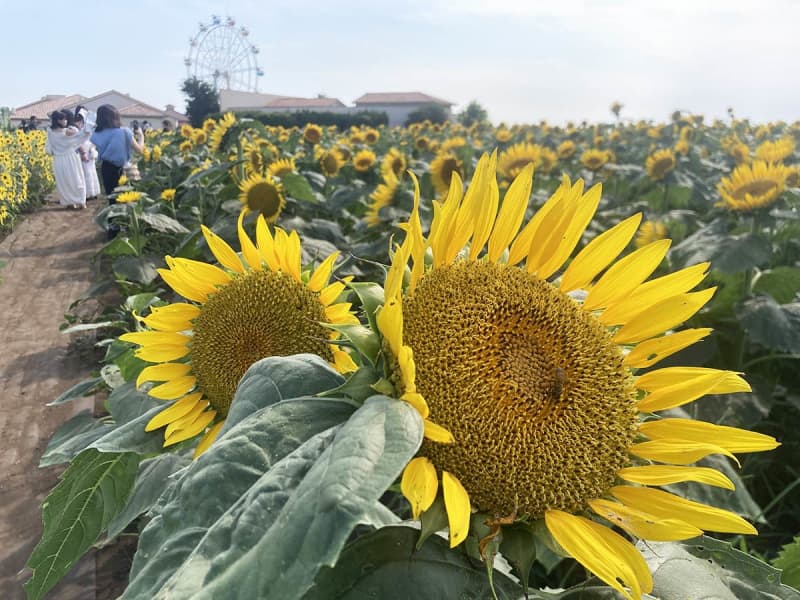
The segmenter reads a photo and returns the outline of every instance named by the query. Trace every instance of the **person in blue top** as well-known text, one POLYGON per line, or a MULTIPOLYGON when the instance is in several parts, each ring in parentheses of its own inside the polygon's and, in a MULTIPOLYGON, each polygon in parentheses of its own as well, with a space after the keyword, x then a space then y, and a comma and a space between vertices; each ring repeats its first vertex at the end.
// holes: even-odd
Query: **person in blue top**
MULTIPOLYGON (((96 146, 101 163, 101 177, 106 195, 111 194, 118 184, 125 164, 130 160, 132 149, 141 154, 144 147, 144 135, 140 128, 135 135, 130 129, 122 128, 119 113, 114 106, 107 104, 98 107, 96 120, 97 124, 95 131, 91 137, 91 142, 96 146)), ((114 199, 108 202, 115 203, 114 199)))

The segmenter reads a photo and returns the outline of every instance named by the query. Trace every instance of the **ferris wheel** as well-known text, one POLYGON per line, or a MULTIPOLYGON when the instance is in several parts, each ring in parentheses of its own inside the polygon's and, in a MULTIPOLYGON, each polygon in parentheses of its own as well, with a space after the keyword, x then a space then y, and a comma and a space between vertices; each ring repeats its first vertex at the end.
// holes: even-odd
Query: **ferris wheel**
POLYGON ((248 40, 249 32, 244 26, 237 27, 235 19, 229 16, 224 19, 213 14, 210 23, 200 23, 198 32, 190 40, 189 54, 184 61, 189 76, 211 83, 218 90, 223 89, 255 92, 258 88, 258 78, 265 74, 257 63, 258 48, 248 40))

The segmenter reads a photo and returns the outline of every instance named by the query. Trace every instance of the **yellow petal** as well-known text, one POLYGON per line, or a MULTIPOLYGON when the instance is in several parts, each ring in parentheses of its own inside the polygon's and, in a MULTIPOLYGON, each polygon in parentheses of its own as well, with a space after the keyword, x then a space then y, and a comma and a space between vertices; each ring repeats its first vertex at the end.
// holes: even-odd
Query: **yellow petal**
POLYGON ((331 348, 334 360, 334 368, 340 373, 347 373, 355 371, 359 368, 348 352, 335 348, 331 348))
POLYGON ((423 396, 416 392, 407 392, 402 395, 400 399, 408 403, 425 419, 429 416, 429 408, 423 396))
POLYGON ((717 445, 731 452, 757 452, 771 450, 781 445, 776 439, 768 435, 727 426, 717 425, 701 421, 697 421, 690 419, 666 418, 647 422, 639 424, 639 431, 651 439, 659 439, 666 438, 690 440, 701 442, 711 440, 717 445))
POLYGON ((561 278, 560 288, 564 293, 584 288, 620 254, 628 244, 638 229, 642 217, 642 213, 637 213, 596 237, 586 247, 582 249, 571 263, 561 278))
POLYGON ((411 460, 404 470, 401 481, 401 491, 411 506, 413 519, 418 519, 420 514, 428 509, 434 502, 438 489, 438 480, 434 465, 428 458, 418 457, 411 460))
POLYGON ((466 244, 474 232, 476 222, 484 203, 484 197, 488 196, 489 191, 487 170, 489 163, 488 154, 484 153, 477 163, 472 179, 457 213, 454 217, 454 225, 448 243, 447 255, 454 258, 466 244))
POLYGON ((181 398, 195 387, 197 379, 193 376, 181 376, 154 387, 148 391, 148 394, 153 397, 164 400, 171 400, 181 398))
POLYGON ((448 254, 449 243, 452 236, 458 209, 460 205, 463 194, 463 183, 461 177, 457 172, 453 172, 451 178, 450 184, 447 196, 441 206, 438 227, 436 236, 429 235, 434 261, 434 265, 438 267, 449 263, 452 258, 448 254))
POLYGON ((447 471, 443 471, 442 476, 443 497, 448 518, 448 523, 450 531, 450 547, 454 548, 466 539, 469 529, 471 509, 469 496, 458 478, 447 471))
POLYGON ((608 306, 629 294, 653 273, 664 257, 671 244, 671 240, 663 239, 654 242, 629 254, 612 265, 591 289, 584 302, 583 307, 587 310, 594 310, 608 306))
POLYGON ((340 303, 327 306, 324 308, 325 315, 328 321, 332 323, 343 323, 353 320, 349 317, 353 314, 350 311, 352 304, 350 303, 340 303))
POLYGON ((454 437, 447 429, 429 420, 425 419, 423 423, 424 427, 424 437, 429 440, 439 443, 454 443, 454 437))
POLYGON ((170 270, 161 268, 157 270, 163 280, 177 293, 185 298, 196 302, 203 303, 207 300, 208 293, 203 290, 199 290, 185 281, 170 270))
POLYGON ((200 309, 191 305, 186 304, 183 306, 190 306, 197 311, 162 311, 154 309, 148 317, 136 317, 139 321, 145 324, 148 328, 159 331, 174 332, 180 332, 192 329, 192 320, 200 315, 200 309))
POLYGON ((390 349, 395 356, 399 355, 402 345, 403 319, 401 302, 397 299, 389 299, 379 311, 376 318, 378 327, 383 337, 388 343, 390 349))
POLYGON ((645 512, 634 509, 612 501, 601 499, 588 501, 589 506, 597 515, 618 526, 636 537, 652 541, 675 541, 689 539, 703 534, 702 530, 678 519, 660 519, 645 512))
POLYGON ((307 287, 314 292, 319 292, 328 284, 334 264, 340 253, 337 251, 330 255, 317 267, 309 280, 307 287))
POLYGON ((145 431, 149 432, 169 424, 176 420, 183 418, 193 410, 201 400, 203 394, 199 393, 188 395, 154 416, 146 425, 145 431))
POLYGON ((150 381, 168 381, 185 375, 189 373, 192 365, 183 363, 161 363, 163 364, 152 365, 144 368, 139 374, 136 381, 137 389, 143 382, 150 381))
POLYGON ((213 410, 205 412, 200 415, 190 424, 176 431, 165 439, 164 448, 180 442, 191 438, 202 432, 214 419, 217 412, 213 410))
POLYGON ((711 454, 723 454, 738 462, 735 456, 724 448, 710 443, 668 438, 664 438, 631 445, 628 449, 629 454, 648 460, 685 465, 693 463, 711 454))
POLYGON ((210 249, 220 264, 233 271, 239 273, 243 273, 244 269, 240 259, 235 251, 220 237, 204 225, 201 225, 202 232, 210 249))
POLYGON ((282 264, 282 269, 297 281, 301 281, 301 244, 299 236, 296 231, 292 231, 289 235, 286 241, 286 247, 284 256, 285 260, 282 264))
POLYGON ((647 368, 659 362, 672 354, 690 346, 704 338, 712 332, 712 328, 689 329, 661 337, 649 339, 638 344, 624 359, 624 365, 633 368, 647 368))
POLYGON ((229 283, 231 278, 230 275, 218 267, 204 262, 181 258, 175 258, 174 261, 196 284, 210 285, 213 291, 216 287, 223 286, 229 283))
POLYGON ((560 214, 566 194, 570 187, 568 177, 564 175, 561 184, 546 202, 540 207, 529 221, 522 229, 512 243, 509 252, 507 264, 514 265, 518 263, 530 253, 533 241, 541 227, 544 221, 548 218, 551 213, 560 214))
POLYGON ((560 203, 543 219, 532 240, 526 264, 527 271, 531 273, 537 272, 540 266, 555 252, 578 208, 577 201, 582 191, 583 185, 583 180, 579 180, 574 186, 570 185, 568 176, 563 175, 564 183, 564 189, 560 203))
POLYGON ((641 341, 659 334, 684 322, 701 309, 715 293, 716 286, 702 291, 675 296, 657 303, 647 311, 634 318, 621 328, 615 335, 613 339, 616 343, 629 343, 641 341))
POLYGON ((159 344, 140 347, 133 353, 136 357, 148 362, 155 362, 159 363, 177 360, 189 354, 190 350, 187 345, 159 344))
POLYGON ((206 432, 194 451, 194 458, 196 459, 206 451, 216 439, 220 430, 224 426, 224 421, 221 421, 213 426, 206 432))
POLYGON ((650 592, 652 588, 652 579, 646 563, 640 553, 626 540, 606 527, 598 524, 588 519, 557 510, 546 510, 545 521, 548 530, 559 545, 576 560, 602 580, 630 600, 639 599, 642 592, 650 592), (630 593, 624 586, 630 587, 630 593))
POLYGON ((202 273, 197 268, 190 272, 184 260, 180 260, 167 256, 164 260, 170 268, 172 273, 186 285, 207 295, 217 292, 217 284, 204 278, 202 273))
POLYGON ((386 276, 384 288, 385 299, 395 298, 401 294, 403 279, 407 265, 410 253, 410 244, 405 243, 398 248, 392 258, 392 262, 386 276))
POLYGON ((643 283, 628 296, 611 305, 600 315, 599 320, 606 325, 618 325, 626 323, 638 315, 649 310, 655 304, 671 297, 687 292, 698 285, 705 278, 710 263, 701 263, 665 276, 643 283))
POLYGON ((654 392, 675 386, 688 380, 697 379, 710 375, 717 375, 722 377, 726 387, 733 386, 729 391, 736 391, 747 392, 751 391, 750 386, 736 372, 704 367, 668 367, 651 371, 638 377, 636 381, 636 387, 643 390, 654 392))
POLYGON ((256 224, 256 239, 259 252, 264 260, 272 271, 280 271, 280 263, 275 252, 274 241, 263 215, 259 215, 256 224))
POLYGON ((209 401, 202 399, 196 402, 191 411, 180 417, 172 420, 167 426, 165 432, 165 441, 177 431, 186 427, 195 421, 209 406, 209 401))
MULTIPOLYGON (((738 376, 730 372, 710 370, 711 372, 687 379, 671 386, 660 388, 650 393, 638 403, 637 408, 640 412, 653 412, 677 407, 691 402, 718 389, 723 382, 738 376)), ((747 383, 739 378, 740 382, 749 390, 747 383)), ((746 391, 741 389, 735 391, 746 391)))
POLYGON ((475 227, 470 248, 470 260, 475 261, 489 238, 497 213, 499 202, 499 189, 497 185, 495 171, 492 165, 487 165, 487 172, 488 185, 482 195, 481 202, 476 208, 477 213, 475 217, 475 227))
POLYGON ((494 228, 489 238, 488 251, 488 257, 491 262, 497 262, 519 230, 520 225, 524 217, 530 198, 534 168, 534 164, 530 163, 524 167, 511 184, 504 197, 502 205, 495 221, 494 228))
POLYGON ((661 485, 666 485, 688 481, 692 481, 731 490, 735 489, 734 484, 722 473, 714 469, 706 467, 695 467, 664 465, 646 465, 620 469, 616 474, 621 478, 627 481, 650 486, 661 485))
POLYGON ((758 534, 756 529, 749 523, 737 515, 725 510, 688 500, 661 490, 641 487, 617 486, 610 489, 613 495, 627 506, 641 510, 660 518, 678 518, 705 531, 713 531, 727 533, 758 534))
POLYGON ((409 292, 412 294, 417 283, 424 273, 425 263, 424 261, 427 245, 422 233, 422 227, 419 212, 420 193, 418 180, 416 176, 413 172, 409 171, 415 190, 412 211, 408 220, 409 228, 407 234, 407 238, 410 243, 410 253, 413 260, 413 266, 411 272, 411 278, 409 284, 409 292))
POLYGON ((243 255, 250 267, 255 270, 262 270, 262 258, 257 248, 245 231, 243 225, 243 221, 245 214, 244 210, 240 212, 237 227, 238 236, 243 255))
POLYGON ((328 285, 321 290, 319 298, 320 302, 323 306, 328 306, 337 300, 344 290, 346 286, 344 282, 337 281, 328 285))
POLYGON ((191 338, 180 333, 174 332, 146 331, 132 332, 121 335, 119 339, 126 342, 137 344, 141 346, 160 345, 187 345, 191 338))
POLYGON ((396 358, 402 375, 402 380, 408 391, 415 391, 414 385, 416 378, 416 367, 413 356, 413 351, 411 347, 407 345, 402 345, 396 358))

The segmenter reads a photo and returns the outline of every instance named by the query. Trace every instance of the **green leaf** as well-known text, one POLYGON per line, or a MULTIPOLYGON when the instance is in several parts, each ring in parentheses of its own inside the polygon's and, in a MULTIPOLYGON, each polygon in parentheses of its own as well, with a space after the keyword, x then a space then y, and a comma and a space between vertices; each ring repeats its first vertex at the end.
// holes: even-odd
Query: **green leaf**
POLYGON ((110 327, 125 323, 118 321, 101 321, 103 322, 80 323, 66 328, 60 331, 63 334, 69 334, 95 330, 110 327))
POLYGON ((381 344, 379 335, 374 331, 362 325, 344 324, 325 324, 325 326, 341 333, 346 339, 350 341, 357 351, 374 366, 376 362, 381 349, 381 344))
POLYGON ((382 287, 377 284, 369 282, 355 282, 348 285, 354 291, 361 301, 362 308, 367 318, 372 331, 378 331, 376 319, 376 312, 384 303, 384 291, 382 287))
POLYGON ((420 515, 421 528, 418 540, 415 547, 419 550, 428 538, 447 527, 448 525, 448 520, 441 489, 439 489, 436 497, 432 505, 420 515))
POLYGON ((778 557, 773 561, 773 565, 782 571, 781 576, 781 582, 796 589, 800 589, 800 536, 796 536, 791 543, 784 545, 778 557))
POLYGON ((89 447, 104 452, 110 453, 131 452, 144 455, 161 453, 163 443, 163 429, 149 432, 145 431, 146 424, 157 414, 169 405, 161 403, 138 417, 115 428, 102 437, 92 443, 89 447))
POLYGON ((74 457, 88 447, 91 443, 100 438, 113 429, 114 425, 103 421, 92 416, 91 411, 86 410, 79 413, 60 426, 50 439, 39 463, 40 468, 70 461, 74 457))
POLYGON ((644 556, 653 574, 654 586, 652 594, 664 600, 675 600, 689 598, 703 600, 759 600, 765 598, 776 600, 800 600, 800 593, 780 583, 780 571, 748 554, 735 549, 728 543, 704 536, 680 543, 666 543, 640 542, 637 546, 644 556))
POLYGON ((511 526, 504 527, 502 531, 502 541, 500 545, 500 552, 514 567, 523 585, 525 591, 528 587, 530 570, 536 559, 536 539, 534 534, 527 524, 517 523, 511 526))
POLYGON ((186 561, 170 578, 155 597, 175 599, 186 598, 209 599, 229 594, 235 588, 235 598, 279 598, 286 600, 300 598, 310 588, 319 569, 324 565, 333 565, 354 528, 396 478, 418 449, 422 439, 422 419, 413 408, 392 398, 376 396, 367 401, 336 433, 332 441, 326 433, 315 436, 258 480, 226 515, 212 526, 186 561))
POLYGON ((681 267, 710 260, 712 268, 728 273, 734 273, 769 264, 772 254, 772 247, 769 240, 757 234, 750 233, 733 235, 728 232, 725 220, 717 219, 705 227, 697 231, 671 250, 670 259, 681 267))
POLYGON ((746 331, 752 341, 768 349, 785 352, 800 353, 800 303, 780 305, 768 296, 761 296, 749 300, 745 302, 739 315, 742 328, 746 331))
MULTIPOLYGON (((307 600, 362 600, 366 598, 379 598, 383 600, 437 598, 483 599, 492 597, 486 572, 481 564, 471 561, 461 553, 449 549, 447 541, 434 535, 421 549, 414 551, 418 531, 409 527, 398 526, 384 528, 360 538, 346 548, 334 567, 321 570, 313 586, 303 598, 307 600)), ((499 599, 519 599, 524 595, 520 586, 500 572, 494 571, 494 587, 499 599)), ((537 594, 529 598, 541 598, 537 594)))
POLYGON ((38 600, 60 580, 77 560, 94 544, 113 517, 122 509, 132 488, 139 460, 136 454, 104 454, 91 449, 79 454, 61 477, 61 481, 48 496, 43 505, 44 531, 27 564, 33 571, 33 577, 24 585, 30 600, 38 600))
POLYGON ((125 256, 133 256, 138 255, 138 251, 130 242, 127 238, 118 236, 106 244, 100 251, 102 253, 112 257, 125 256))
POLYGON ((96 377, 94 378, 82 381, 76 384, 61 394, 53 401, 47 404, 47 406, 56 406, 85 396, 103 382, 102 377, 96 377))
MULTIPOLYGON (((258 410, 220 436, 206 452, 190 465, 183 477, 153 509, 154 517, 143 531, 131 571, 130 584, 123 597, 151 600, 164 583, 189 556, 212 526, 223 519, 226 513, 269 471, 314 436, 337 426, 348 418, 354 410, 351 404, 331 399, 303 399, 287 400, 258 410)), ((283 468, 297 464, 299 457, 295 455, 283 468)), ((285 481, 277 486, 278 490, 289 483, 285 481)))
POLYGON ((134 382, 130 381, 118 387, 113 390, 108 399, 108 403, 109 411, 117 425, 121 425, 133 421, 149 411, 155 407, 166 408, 167 404, 163 401, 154 398, 145 393, 138 391, 134 382))
POLYGON ((156 270, 157 264, 150 258, 142 256, 121 256, 114 259, 112 265, 112 269, 118 278, 125 280, 147 285, 151 283, 159 276, 156 270))
POLYGON ((287 173, 280 178, 281 183, 286 193, 293 198, 301 201, 310 202, 318 202, 317 196, 314 193, 308 180, 302 175, 295 173, 287 173))
POLYGON ((158 213, 143 213, 138 216, 140 221, 145 223, 157 231, 165 233, 189 233, 189 230, 178 221, 166 215, 158 213))
POLYGON ((166 453, 141 462, 135 480, 135 484, 126 504, 108 525, 107 540, 110 541, 117 537, 125 528, 139 516, 147 512, 155 503, 170 483, 169 476, 192 463, 189 458, 173 453, 166 453))
POLYGON ((761 273, 753 286, 753 292, 759 294, 769 294, 777 303, 782 304, 788 303, 794 300, 800 290, 800 268, 785 266, 778 266, 771 270, 767 271, 761 273))
POLYGON ((373 386, 381 377, 370 366, 362 366, 351 374, 345 383, 338 387, 321 394, 323 396, 338 398, 345 397, 351 398, 358 402, 362 402, 371 396, 375 395, 375 390, 373 386))

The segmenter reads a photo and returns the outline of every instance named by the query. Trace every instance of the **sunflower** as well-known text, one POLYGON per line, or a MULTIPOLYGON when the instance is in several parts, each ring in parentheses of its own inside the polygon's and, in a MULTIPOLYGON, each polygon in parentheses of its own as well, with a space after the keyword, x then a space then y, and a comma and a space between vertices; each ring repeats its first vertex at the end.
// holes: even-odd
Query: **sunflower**
POLYGON ((399 178, 389 171, 384 178, 384 183, 377 186, 370 196, 372 201, 366 212, 364 219, 369 226, 375 226, 381 223, 379 214, 381 209, 391 204, 393 200, 400 183, 399 178))
POLYGON ((285 175, 296 171, 296 166, 293 157, 288 159, 282 159, 272 162, 268 167, 268 173, 274 177, 281 177, 285 175))
POLYGON ((648 176, 655 181, 662 181, 666 175, 675 169, 677 163, 675 155, 671 149, 662 149, 654 152, 646 158, 645 166, 648 176))
POLYGON ((499 127, 495 133, 495 140, 500 143, 507 143, 512 139, 513 135, 511 131, 504 127, 499 127))
POLYGON ((368 128, 363 134, 364 141, 368 144, 372 145, 376 143, 380 138, 380 134, 377 130, 373 128, 368 128))
POLYGON ((239 186, 241 199, 244 213, 257 212, 269 223, 273 223, 277 220, 285 205, 285 201, 282 186, 273 179, 269 173, 264 175, 255 174, 242 181, 239 186))
POLYGON ((303 136, 306 142, 312 144, 316 144, 320 142, 322 138, 323 133, 322 128, 317 125, 313 124, 307 124, 303 132, 303 136))
POLYGON ((647 564, 630 541, 610 528, 617 525, 634 537, 650 540, 691 539, 706 530, 755 534, 754 527, 735 514, 650 487, 691 480, 732 489, 731 481, 714 469, 686 466, 709 454, 767 450, 778 445, 770 436, 679 418, 651 419, 651 413, 684 405, 703 395, 750 391, 747 383, 733 371, 673 366, 637 376, 635 370, 648 367, 707 336, 711 329, 692 329, 661 336, 696 313, 713 296, 714 288, 691 292, 707 275, 708 262, 645 282, 668 252, 669 240, 656 241, 614 262, 634 234, 642 215, 635 215, 595 238, 569 261, 600 201, 600 185, 584 192, 582 180, 572 185, 568 178, 520 231, 532 186, 533 165, 524 168, 499 204, 494 157, 482 156, 465 196, 457 176, 444 203, 436 203, 429 235, 424 238, 420 222, 418 189, 402 246, 396 250, 385 284, 385 303, 376 317, 396 394, 414 406, 425 420, 425 441, 404 470, 400 485, 416 518, 433 504, 441 484, 452 548, 466 539, 472 506, 491 514, 540 520, 561 548, 627 598, 638 598, 653 587, 647 564), (410 275, 403 290, 404 275, 410 265, 410 275), (649 465, 649 460, 673 465, 649 465))
POLYGON ((689 152, 690 146, 688 141, 684 139, 679 139, 675 144, 674 148, 674 152, 683 156, 687 156, 689 152))
POLYGON ((583 152, 581 156, 581 161, 585 168, 596 171, 602 168, 609 160, 609 154, 607 151, 594 148, 583 152))
POLYGON ((193 133, 191 138, 194 145, 198 146, 206 144, 207 140, 208 140, 208 136, 207 132, 203 129, 195 129, 193 133))
POLYGON ((355 154, 353 158, 353 164, 356 171, 362 173, 367 172, 374 163, 376 159, 375 154, 370 150, 361 150, 355 154))
POLYGON ((728 178, 724 176, 716 188, 723 200, 716 206, 723 206, 735 211, 749 211, 771 205, 780 195, 783 191, 786 179, 790 173, 790 169, 781 164, 771 164, 761 160, 755 160, 751 165, 744 164, 737 166, 728 178))
POLYGON ((233 113, 228 112, 224 114, 222 118, 218 122, 209 136, 209 141, 208 145, 211 151, 215 152, 220 150, 223 144, 225 136, 233 125, 236 123, 236 119, 233 113))
POLYGON ((163 190, 160 195, 160 199, 165 201, 170 202, 174 200, 177 191, 173 188, 169 188, 163 190))
POLYGON ((428 138, 424 136, 421 136, 414 139, 414 146, 417 150, 422 151, 428 149, 430 143, 428 138))
POLYGON ((187 138, 191 138, 193 134, 194 130, 194 129, 191 125, 187 124, 183 124, 180 128, 180 133, 182 137, 187 138))
POLYGON ((388 179, 390 174, 394 176, 397 179, 401 178, 407 167, 407 163, 405 155, 402 152, 395 148, 391 148, 384 157, 381 164, 381 174, 384 179, 388 179))
POLYGON ((339 153, 335 150, 324 151, 320 156, 319 162, 322 172, 326 177, 333 177, 337 175, 341 167, 342 163, 339 153))
POLYGON ((119 194, 116 198, 116 203, 131 203, 136 202, 142 198, 142 192, 132 191, 127 191, 119 194))
POLYGON ((245 172, 248 176, 262 173, 264 169, 264 159, 261 147, 255 144, 243 144, 242 151, 244 158, 244 168, 245 172))
POLYGON ((665 224, 659 221, 649 221, 649 220, 642 223, 636 235, 635 242, 634 240, 636 248, 641 248, 653 242, 666 238, 668 232, 665 224))
POLYGON ((461 178, 464 174, 462 161, 454 154, 450 153, 439 153, 430 165, 430 173, 433 184, 437 192, 441 195, 447 193, 454 174, 458 174, 461 178))
POLYGON ((730 156, 734 158, 735 163, 738 165, 749 163, 751 159, 749 147, 745 143, 737 141, 730 145, 727 151, 730 156))
POLYGON ((202 125, 202 129, 206 131, 208 134, 212 133, 216 126, 216 121, 211 118, 206 118, 202 125))
POLYGON ((794 140, 790 137, 785 137, 775 141, 766 141, 759 144, 755 151, 755 156, 759 159, 769 162, 774 163, 783 161, 794 153, 795 147, 794 140))
POLYGON ((575 143, 570 140, 566 140, 560 144, 557 149, 557 154, 560 159, 567 159, 571 158, 574 154, 576 149, 575 143))
POLYGON ((528 143, 516 143, 500 153, 498 161, 497 170, 503 178, 511 179, 517 176, 528 164, 533 164, 535 168, 540 166, 542 161, 541 151, 541 147, 537 145, 528 143))
POLYGON ((551 172, 558 162, 558 156, 555 151, 545 147, 541 147, 540 162, 540 171, 546 174, 551 172))
POLYGON ((349 356, 332 343, 336 338, 324 324, 355 324, 358 320, 350 313, 350 304, 336 301, 346 285, 340 282, 328 284, 338 252, 327 257, 308 278, 301 271, 301 242, 296 232, 288 234, 277 228, 273 238, 263 217, 259 216, 256 228, 257 245, 244 233, 242 212, 237 226, 243 259, 223 240, 203 225, 202 230, 208 245, 223 268, 190 259, 166 257, 168 269, 158 269, 164 281, 190 302, 179 302, 153 309, 148 317, 137 317, 148 329, 120 336, 121 340, 140 345, 136 357, 155 364, 144 368, 137 379, 137 386, 149 381, 164 382, 151 388, 149 394, 158 399, 176 402, 152 418, 145 428, 148 432, 166 426, 164 447, 204 434, 195 451, 195 457, 204 452, 216 437, 226 417, 240 378, 251 364, 264 357, 314 353, 326 359, 342 373, 355 367, 349 356))
POLYGON ((463 147, 467 144, 467 140, 463 137, 459 136, 455 136, 443 141, 439 149, 440 152, 445 153, 463 147))

